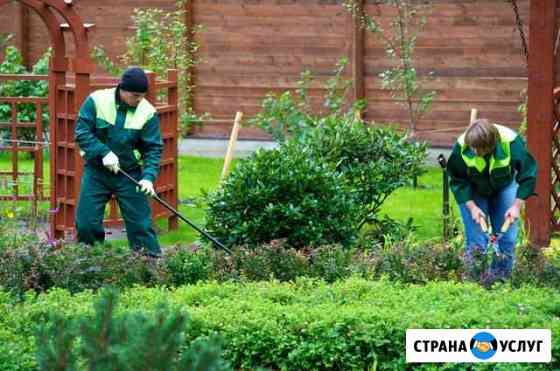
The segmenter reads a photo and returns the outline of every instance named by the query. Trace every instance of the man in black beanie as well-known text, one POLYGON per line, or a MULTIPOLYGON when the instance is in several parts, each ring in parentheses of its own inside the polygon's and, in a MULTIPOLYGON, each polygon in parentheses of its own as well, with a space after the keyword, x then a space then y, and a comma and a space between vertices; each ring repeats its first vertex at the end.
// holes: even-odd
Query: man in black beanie
POLYGON ((128 240, 131 248, 135 250, 143 250, 152 256, 159 256, 161 252, 157 237, 152 226, 151 210, 146 195, 155 195, 154 183, 159 172, 159 164, 163 147, 159 125, 159 120, 156 110, 145 98, 148 87, 148 78, 141 68, 131 67, 124 72, 117 88, 96 91, 87 98, 81 107, 75 130, 75 138, 85 163, 76 215, 77 241, 89 244, 103 242, 105 237, 103 222, 105 206, 113 194, 116 196, 125 224, 128 240), (119 172, 121 168, 140 182, 141 186, 137 191, 136 185, 119 172))

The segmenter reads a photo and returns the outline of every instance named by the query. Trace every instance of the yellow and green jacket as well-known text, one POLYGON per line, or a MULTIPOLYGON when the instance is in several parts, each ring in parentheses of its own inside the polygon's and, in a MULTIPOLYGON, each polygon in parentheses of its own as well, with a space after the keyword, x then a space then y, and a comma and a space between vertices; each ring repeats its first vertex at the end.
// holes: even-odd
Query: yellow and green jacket
POLYGON ((459 137, 453 148, 448 161, 447 169, 450 176, 450 187, 458 203, 464 203, 473 199, 473 193, 487 198, 509 185, 515 179, 519 185, 516 198, 525 199, 534 194, 536 182, 537 167, 536 162, 528 151, 524 139, 514 131, 504 126, 496 125, 499 133, 499 139, 494 153, 484 156, 476 156, 473 150, 464 143, 464 134, 459 137))
POLYGON ((159 124, 159 119, 155 108, 144 98, 137 107, 132 107, 121 101, 118 92, 118 88, 95 91, 86 99, 81 108, 75 129, 75 139, 79 146, 87 165, 102 169, 102 158, 112 150, 118 157, 120 165, 123 170, 128 171, 141 166, 140 159, 143 163, 143 169, 142 178, 154 182, 159 172, 159 166, 163 146, 159 124))

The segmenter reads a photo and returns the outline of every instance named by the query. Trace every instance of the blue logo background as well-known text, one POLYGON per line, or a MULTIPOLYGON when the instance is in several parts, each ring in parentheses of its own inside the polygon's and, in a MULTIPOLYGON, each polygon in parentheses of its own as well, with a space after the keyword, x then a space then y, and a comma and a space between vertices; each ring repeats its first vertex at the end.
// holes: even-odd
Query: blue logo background
POLYGON ((491 334, 487 332, 479 332, 473 336, 470 342, 470 349, 473 355, 478 358, 484 360, 491 358, 496 353, 497 349, 497 341, 495 337, 491 334), (480 349, 486 347, 489 349, 480 349))

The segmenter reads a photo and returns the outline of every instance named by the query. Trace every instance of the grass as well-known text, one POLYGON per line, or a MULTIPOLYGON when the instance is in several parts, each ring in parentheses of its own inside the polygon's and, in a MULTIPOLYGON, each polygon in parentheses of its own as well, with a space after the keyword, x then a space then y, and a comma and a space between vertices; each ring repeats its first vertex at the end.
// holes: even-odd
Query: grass
MULTIPOLYGON (((419 178, 419 185, 417 189, 407 187, 397 190, 387 199, 382 208, 381 213, 403 222, 412 216, 413 224, 417 227, 416 236, 419 240, 437 239, 442 237, 442 176, 440 168, 430 167, 424 175, 419 178)), ((208 158, 187 156, 180 156, 178 160, 179 168, 179 212, 188 219, 200 227, 204 225, 204 207, 195 201, 202 199, 203 193, 214 190, 219 184, 220 176, 223 163, 223 159, 208 158)), ((188 243, 194 241, 198 238, 198 232, 179 220, 179 229, 167 232, 167 220, 159 220, 156 224, 158 228, 161 245, 170 245, 180 243, 188 243)), ((11 160, 7 153, 2 153, 0 157, 0 171, 11 170, 11 160)), ((32 167, 32 160, 22 157, 19 161, 20 171, 30 171, 32 167)), ((17 210, 30 209, 30 202, 19 202, 17 210)), ((450 202, 455 218, 459 215, 452 195, 450 202)), ((0 178, 0 194, 9 194, 9 190, 3 188, 3 178, 0 178)), ((44 169, 47 185, 49 173, 48 163, 45 159, 44 169)), ((0 209, 5 210, 12 208, 13 202, 6 202, 0 209)), ((127 240, 113 240, 116 245, 127 245, 127 240)), ((47 205, 42 205, 41 210, 46 210, 47 205)), ((23 215, 29 215, 28 210, 24 210, 23 215)))
MULTIPOLYGON (((385 214, 393 218, 402 222, 406 222, 408 218, 413 218, 413 225, 417 227, 416 232, 416 237, 420 240, 428 240, 443 237, 443 214, 442 210, 443 202, 443 186, 442 171, 440 167, 428 167, 427 172, 418 179, 418 188, 407 187, 401 188, 390 195, 383 205, 381 210, 381 214, 385 214)), ((449 201, 452 221, 460 217, 459 211, 453 196, 450 190, 449 201)))

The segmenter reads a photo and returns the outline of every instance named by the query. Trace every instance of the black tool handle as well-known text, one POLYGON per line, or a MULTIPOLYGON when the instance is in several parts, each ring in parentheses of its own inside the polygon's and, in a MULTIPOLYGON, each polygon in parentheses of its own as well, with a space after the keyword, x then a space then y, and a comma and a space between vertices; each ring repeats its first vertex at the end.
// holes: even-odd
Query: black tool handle
MULTIPOLYGON (((193 223, 184 217, 167 202, 156 194, 157 195, 151 196, 164 207, 190 226, 210 240, 229 254, 231 254, 231 250, 224 245, 205 231, 197 226, 193 223)), ((138 186, 141 186, 139 182, 126 172, 119 168, 119 170, 122 174, 133 182, 138 186)))

